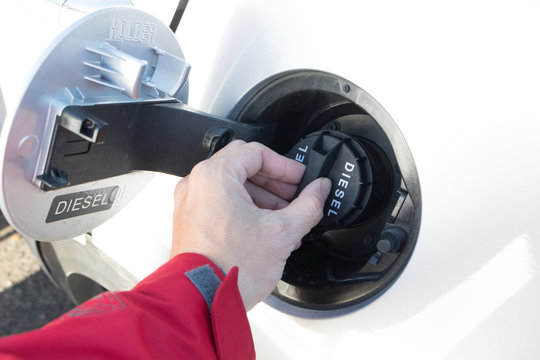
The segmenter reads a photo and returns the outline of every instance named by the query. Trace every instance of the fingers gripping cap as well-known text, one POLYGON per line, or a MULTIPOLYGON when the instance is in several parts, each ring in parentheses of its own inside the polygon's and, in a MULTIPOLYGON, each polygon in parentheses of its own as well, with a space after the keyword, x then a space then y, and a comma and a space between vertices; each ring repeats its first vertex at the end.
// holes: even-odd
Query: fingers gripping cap
POLYGON ((306 165, 305 173, 298 187, 297 194, 312 181, 320 177, 328 177, 332 182, 332 188, 325 204, 323 217, 318 226, 326 229, 342 227, 349 225, 357 219, 363 211, 369 201, 372 185, 372 169, 368 158, 364 149, 357 141, 345 134, 335 131, 319 131, 311 134, 300 140, 286 155, 288 157, 306 165))

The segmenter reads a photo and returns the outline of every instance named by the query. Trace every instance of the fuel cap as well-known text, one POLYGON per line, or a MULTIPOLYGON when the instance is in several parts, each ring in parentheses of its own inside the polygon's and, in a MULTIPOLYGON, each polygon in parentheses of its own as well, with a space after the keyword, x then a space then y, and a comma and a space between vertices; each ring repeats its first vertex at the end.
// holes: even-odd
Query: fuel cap
POLYGON ((320 131, 308 135, 302 139, 285 155, 307 166, 297 190, 297 195, 311 182, 320 177, 328 177, 332 182, 332 188, 325 204, 323 217, 318 226, 324 229, 343 227, 352 223, 361 215, 369 200, 372 187, 372 169, 366 152, 359 142, 343 133, 335 131, 320 131))

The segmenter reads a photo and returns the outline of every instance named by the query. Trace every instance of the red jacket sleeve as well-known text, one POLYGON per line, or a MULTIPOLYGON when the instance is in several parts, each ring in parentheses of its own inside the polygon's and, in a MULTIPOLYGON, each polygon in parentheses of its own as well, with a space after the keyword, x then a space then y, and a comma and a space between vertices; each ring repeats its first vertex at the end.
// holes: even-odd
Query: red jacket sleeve
POLYGON ((205 257, 197 254, 179 254, 138 284, 133 290, 125 292, 106 292, 93 298, 40 329, 0 339, 0 359, 205 359, 255 359, 255 353, 250 328, 237 285, 238 268, 233 268, 226 277, 220 269, 205 257), (199 272, 212 272, 210 282, 217 285, 217 292, 209 292, 205 282, 209 277, 202 276, 200 282, 196 277, 199 272))

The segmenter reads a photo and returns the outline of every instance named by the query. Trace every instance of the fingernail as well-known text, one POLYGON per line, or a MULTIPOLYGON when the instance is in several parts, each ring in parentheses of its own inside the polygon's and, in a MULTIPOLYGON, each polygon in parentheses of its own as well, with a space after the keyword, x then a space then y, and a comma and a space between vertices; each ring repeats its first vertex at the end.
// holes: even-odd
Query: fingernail
POLYGON ((327 178, 323 178, 321 186, 321 189, 325 199, 327 198, 331 190, 332 183, 330 179, 327 178))

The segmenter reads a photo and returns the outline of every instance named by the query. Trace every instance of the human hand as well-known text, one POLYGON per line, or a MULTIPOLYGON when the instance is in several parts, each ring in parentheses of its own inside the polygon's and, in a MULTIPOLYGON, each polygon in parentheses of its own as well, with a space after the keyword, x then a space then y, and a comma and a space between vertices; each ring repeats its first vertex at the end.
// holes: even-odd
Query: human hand
POLYGON ((234 265, 239 267, 238 286, 247 311, 270 294, 281 277, 287 259, 292 252, 300 246, 302 237, 321 220, 325 200, 331 188, 330 179, 317 179, 307 186, 296 199, 292 200, 305 169, 304 165, 280 155, 259 143, 248 143, 238 140, 231 143, 210 158, 194 167, 190 175, 179 182, 175 190, 175 203, 171 257, 179 253, 192 252, 206 256, 227 273, 234 265))

